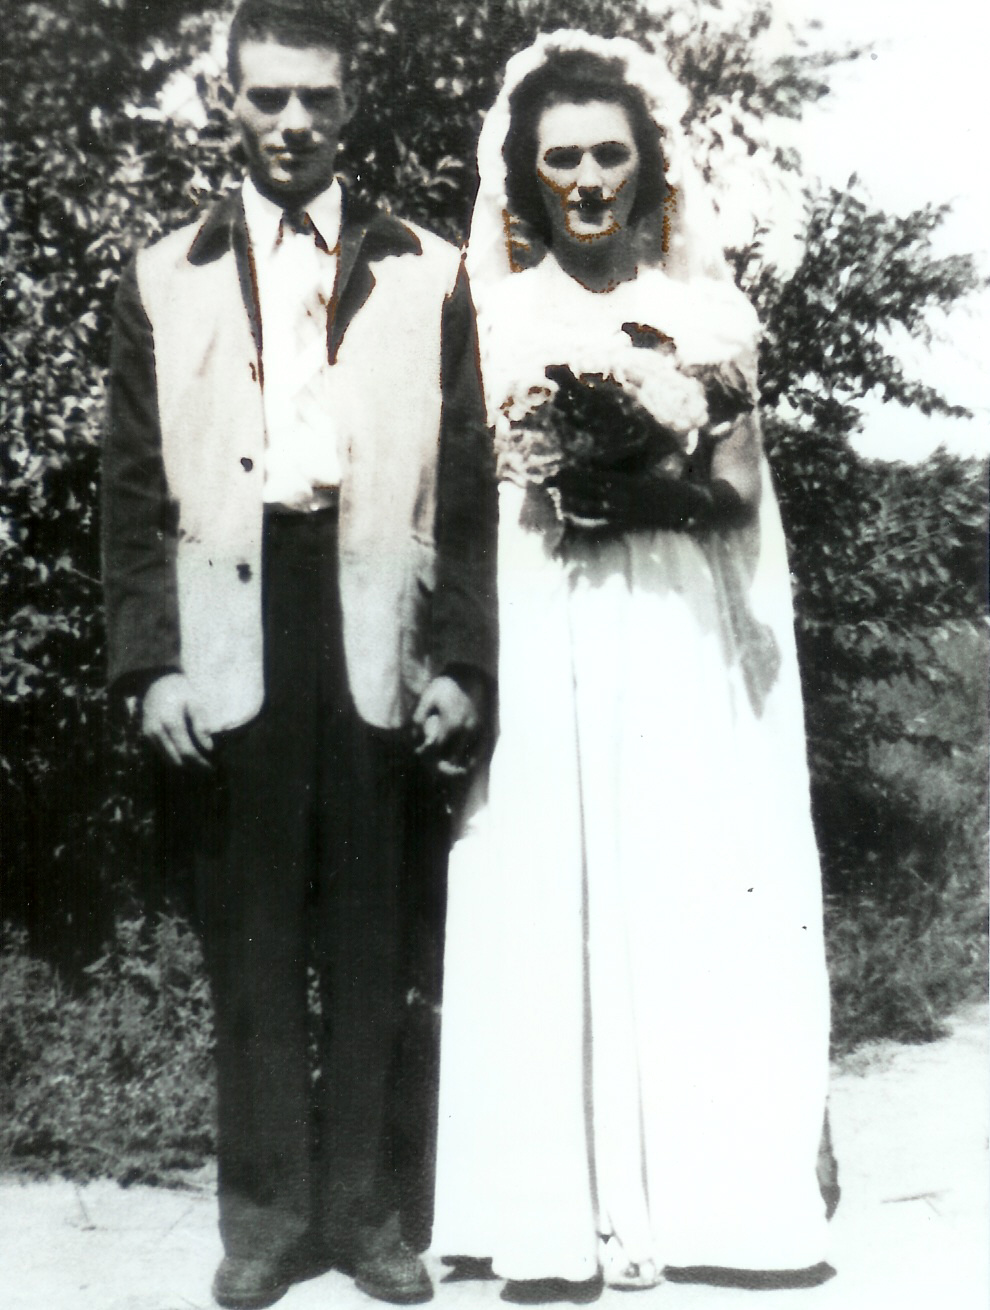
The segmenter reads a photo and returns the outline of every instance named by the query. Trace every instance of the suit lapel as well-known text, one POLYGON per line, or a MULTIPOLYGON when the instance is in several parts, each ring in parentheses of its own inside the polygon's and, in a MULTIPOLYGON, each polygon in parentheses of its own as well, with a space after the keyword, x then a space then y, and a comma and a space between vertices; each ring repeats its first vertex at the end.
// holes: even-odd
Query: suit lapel
POLYGON ((240 289, 252 336, 260 361, 262 357, 262 328, 256 276, 254 270, 240 190, 239 188, 219 201, 208 213, 189 250, 188 261, 195 266, 212 262, 232 250, 234 255, 240 289))
POLYGON ((352 200, 345 191, 338 270, 328 327, 328 356, 331 364, 335 363, 348 326, 371 295, 376 280, 371 264, 389 256, 422 255, 422 245, 412 229, 390 215, 359 200, 352 200))
POLYGON ((345 217, 342 223, 337 274, 328 319, 328 357, 331 364, 335 363, 347 327, 357 312, 369 298, 375 284, 374 275, 366 259, 358 261, 364 249, 372 215, 359 211, 351 216, 352 207, 345 198, 345 217))

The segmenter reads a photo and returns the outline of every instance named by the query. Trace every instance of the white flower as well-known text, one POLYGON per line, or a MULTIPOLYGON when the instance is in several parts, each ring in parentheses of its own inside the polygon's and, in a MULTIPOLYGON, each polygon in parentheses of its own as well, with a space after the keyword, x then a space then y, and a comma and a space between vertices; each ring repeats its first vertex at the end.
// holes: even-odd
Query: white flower
POLYGON ((682 372, 674 356, 658 350, 633 348, 623 360, 620 367, 613 375, 616 381, 662 426, 687 439, 690 446, 693 434, 707 422, 708 415, 703 388, 700 382, 682 372))

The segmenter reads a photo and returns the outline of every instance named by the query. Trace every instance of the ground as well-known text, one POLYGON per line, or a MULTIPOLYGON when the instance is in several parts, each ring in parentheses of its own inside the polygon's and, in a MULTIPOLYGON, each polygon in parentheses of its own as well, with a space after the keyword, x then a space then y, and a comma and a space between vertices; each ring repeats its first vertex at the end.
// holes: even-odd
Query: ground
MULTIPOLYGON (((833 1279, 812 1290, 760 1292, 669 1284, 645 1293, 606 1292, 598 1304, 604 1310, 838 1310, 985 1310, 990 1302, 990 1207, 987 1138, 990 1072, 986 1006, 973 1006, 957 1014, 945 1039, 922 1047, 885 1043, 860 1050, 834 1070, 831 1115, 843 1196, 832 1226, 833 1279)), ((31 1182, 0 1180, 0 1302, 9 1310, 211 1310, 209 1284, 220 1254, 212 1179, 207 1172, 182 1191, 120 1186, 104 1181, 78 1186, 66 1181, 31 1182)), ((332 1273, 293 1288, 279 1305, 286 1310, 371 1310, 373 1304, 340 1274, 332 1273)), ((447 1269, 431 1256, 428 1262, 437 1287, 436 1310, 493 1310, 500 1305, 498 1281, 443 1283, 447 1269)))

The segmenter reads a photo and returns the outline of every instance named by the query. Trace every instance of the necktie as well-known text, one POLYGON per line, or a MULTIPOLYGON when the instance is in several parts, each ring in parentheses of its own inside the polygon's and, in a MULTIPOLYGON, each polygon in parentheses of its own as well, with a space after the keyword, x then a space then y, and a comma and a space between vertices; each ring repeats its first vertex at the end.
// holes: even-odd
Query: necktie
POLYGON ((329 249, 322 235, 316 228, 306 210, 290 209, 285 209, 282 215, 281 222, 280 239, 284 239, 287 231, 307 237, 315 246, 319 250, 325 253, 329 253, 329 249))
POLYGON ((283 218, 280 238, 281 246, 278 260, 288 296, 288 303, 293 306, 293 339, 295 363, 287 381, 293 396, 297 414, 309 427, 315 417, 313 407, 323 397, 319 383, 328 362, 327 353, 328 311, 333 291, 335 261, 329 258, 326 243, 314 227, 308 215, 286 210, 283 218))

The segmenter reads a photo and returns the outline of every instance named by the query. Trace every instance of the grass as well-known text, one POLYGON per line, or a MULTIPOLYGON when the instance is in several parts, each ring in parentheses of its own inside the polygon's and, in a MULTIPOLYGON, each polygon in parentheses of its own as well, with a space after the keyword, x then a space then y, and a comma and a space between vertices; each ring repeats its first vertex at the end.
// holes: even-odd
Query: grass
POLYGON ((864 1042, 890 1037, 903 1042, 927 1042, 945 1033, 945 1020, 962 1002, 987 995, 987 891, 976 880, 954 876, 944 890, 940 910, 919 927, 909 915, 898 915, 864 896, 853 901, 832 899, 826 905, 826 926, 833 1009, 833 1050, 845 1055, 864 1042))
POLYGON ((29 954, 24 934, 5 930, 0 968, 0 1168, 31 1173, 54 1172, 77 1178, 106 1175, 122 1181, 166 1182, 179 1171, 200 1166, 213 1150, 212 1024, 207 986, 195 937, 179 918, 162 915, 152 925, 139 918, 120 920, 107 953, 89 967, 86 988, 69 991, 54 968, 29 954))
POLYGON ((880 793, 895 799, 903 822, 884 858, 860 867, 843 895, 826 898, 826 925, 833 1004, 833 1041, 837 1053, 846 1053, 865 1041, 888 1037, 907 1042, 929 1041, 944 1033, 944 1019, 964 1001, 987 996, 988 974, 988 712, 986 677, 988 641, 986 628, 945 628, 938 668, 944 679, 929 682, 901 678, 873 689, 879 709, 894 709, 903 722, 939 739, 937 750, 913 740, 907 732, 899 741, 875 745, 869 755, 870 774, 880 793))

